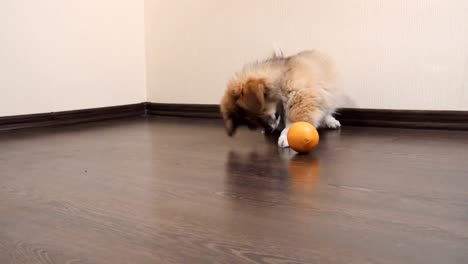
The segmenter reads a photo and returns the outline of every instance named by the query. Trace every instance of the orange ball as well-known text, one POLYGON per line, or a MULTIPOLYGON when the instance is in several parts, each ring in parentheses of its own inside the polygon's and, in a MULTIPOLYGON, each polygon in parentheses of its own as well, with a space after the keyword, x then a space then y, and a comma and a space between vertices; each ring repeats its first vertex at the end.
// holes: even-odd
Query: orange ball
POLYGON ((306 153, 312 150, 318 145, 319 141, 319 134, 314 126, 307 122, 295 122, 290 128, 288 132, 287 137, 290 148, 300 153, 306 153))

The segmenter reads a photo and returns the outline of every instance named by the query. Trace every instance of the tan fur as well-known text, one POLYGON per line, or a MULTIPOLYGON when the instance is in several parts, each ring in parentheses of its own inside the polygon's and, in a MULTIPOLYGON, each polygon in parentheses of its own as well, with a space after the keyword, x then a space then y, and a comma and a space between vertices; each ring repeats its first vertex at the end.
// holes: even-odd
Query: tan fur
MULTIPOLYGON (((289 57, 275 57, 266 61, 245 66, 229 83, 221 104, 221 109, 228 131, 234 130, 232 117, 241 118, 247 115, 257 115, 258 119, 271 112, 275 103, 281 103, 284 107, 288 123, 303 121, 309 122, 318 127, 323 124, 336 127, 340 125, 331 115, 337 106, 338 91, 336 84, 336 73, 335 68, 330 58, 324 54, 316 51, 305 51, 289 57)), ((252 116, 245 118, 251 120, 252 116)))
POLYGON ((260 114, 264 107, 264 95, 265 83, 263 79, 249 79, 244 85, 240 92, 240 96, 238 100, 237 99, 237 104, 247 110, 253 113, 258 113, 260 114))
POLYGON ((291 58, 288 63, 289 69, 285 75, 282 86, 282 92, 286 98, 287 102, 286 106, 289 111, 288 118, 290 122, 305 121, 310 122, 316 126, 319 126, 320 119, 326 114, 331 114, 337 106, 336 70, 331 60, 324 54, 317 52, 303 52, 291 58))

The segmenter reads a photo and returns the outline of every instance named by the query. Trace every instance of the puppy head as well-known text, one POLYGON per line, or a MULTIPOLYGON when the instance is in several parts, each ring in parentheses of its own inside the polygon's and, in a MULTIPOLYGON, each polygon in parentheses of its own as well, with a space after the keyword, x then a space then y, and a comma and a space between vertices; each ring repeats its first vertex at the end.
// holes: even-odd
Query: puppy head
POLYGON ((244 125, 251 129, 263 128, 266 132, 271 133, 277 128, 280 121, 280 115, 277 108, 278 101, 272 90, 266 85, 266 81, 262 79, 249 78, 245 80, 233 80, 228 84, 228 88, 221 102, 221 112, 223 116, 227 132, 229 136, 233 135, 238 127, 244 125))

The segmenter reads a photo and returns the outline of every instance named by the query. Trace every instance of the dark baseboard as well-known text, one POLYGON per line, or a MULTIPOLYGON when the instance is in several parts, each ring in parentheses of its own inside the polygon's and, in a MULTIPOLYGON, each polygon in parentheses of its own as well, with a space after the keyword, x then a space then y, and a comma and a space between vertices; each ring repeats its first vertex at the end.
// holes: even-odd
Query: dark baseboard
MULTIPOLYGON (((395 127, 402 128, 446 129, 457 130, 468 130, 468 111, 442 111, 398 110, 364 109, 353 109, 345 108, 339 110, 335 117, 344 125, 355 126, 395 127)), ((221 118, 219 111, 219 105, 205 105, 183 104, 170 104, 148 103, 147 108, 150 115, 168 116, 185 117, 210 118, 221 118)))
MULTIPOLYGON (((174 104, 148 103, 141 103, 137 104, 79 110, 16 116, 0 117, 0 130, 9 130, 26 128, 52 126, 74 124, 88 122, 149 115, 197 118, 205 118, 220 119, 219 105, 174 104)), ((363 126, 386 127, 411 128, 436 129, 468 130, 468 111, 434 111, 400 110, 362 109, 340 109, 335 117, 345 126, 363 126)))
POLYGON ((150 115, 168 116, 183 117, 209 118, 221 118, 219 109, 219 105, 198 104, 173 104, 151 103, 147 103, 147 114, 150 115))
POLYGON ((124 117, 141 116, 145 115, 146 103, 140 103, 136 104, 126 105, 107 107, 78 110, 67 111, 47 113, 1 117, 0 118, 0 130, 12 130, 17 129, 39 127, 63 125, 73 124, 122 118, 124 117))
POLYGON ((388 127, 407 128, 435 129, 468 130, 468 111, 445 111, 423 110, 393 110, 371 109, 340 109, 335 117, 344 125, 361 126, 388 127))

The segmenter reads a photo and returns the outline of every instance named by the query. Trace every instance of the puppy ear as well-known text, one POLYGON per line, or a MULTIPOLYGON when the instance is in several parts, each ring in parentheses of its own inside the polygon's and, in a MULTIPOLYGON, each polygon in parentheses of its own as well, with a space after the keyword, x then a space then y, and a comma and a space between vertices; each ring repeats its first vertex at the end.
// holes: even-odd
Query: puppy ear
POLYGON ((237 125, 234 119, 230 117, 226 117, 224 118, 226 130, 228 135, 231 137, 234 135, 237 128, 237 125))
POLYGON ((264 98, 265 84, 264 80, 258 79, 251 79, 246 82, 236 103, 243 108, 248 110, 254 113, 260 113, 264 106, 264 98))
POLYGON ((226 131, 229 136, 233 136, 237 127, 237 125, 234 119, 234 114, 237 110, 236 103, 238 96, 235 92, 237 91, 231 86, 222 98, 220 106, 220 111, 224 121, 225 125, 226 131))

